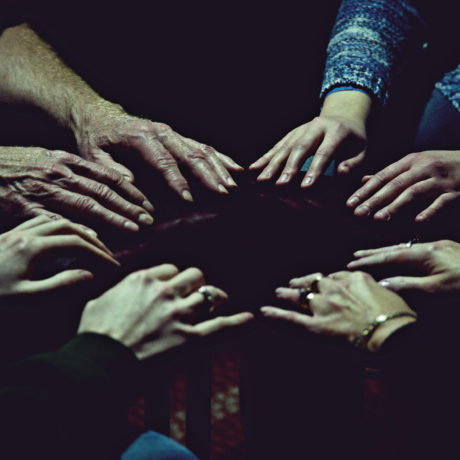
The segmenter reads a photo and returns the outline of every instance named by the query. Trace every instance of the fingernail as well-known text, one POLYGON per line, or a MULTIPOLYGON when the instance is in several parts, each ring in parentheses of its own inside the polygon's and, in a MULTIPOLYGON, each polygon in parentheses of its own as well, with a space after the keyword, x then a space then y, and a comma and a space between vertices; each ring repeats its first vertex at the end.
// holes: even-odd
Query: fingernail
POLYGON ((138 231, 139 229, 138 225, 133 222, 129 221, 127 221, 124 223, 124 227, 128 230, 133 231, 138 231))
POLYGON ((359 202, 359 198, 357 197, 352 197, 352 198, 348 200, 347 205, 350 206, 354 206, 359 202))
POLYGON ((227 184, 230 186, 237 186, 236 182, 231 178, 227 178, 227 184))
POLYGON ((146 225, 150 225, 152 224, 154 220, 153 219, 150 215, 146 214, 140 214, 138 218, 139 223, 146 225))
POLYGON ((313 178, 312 177, 308 177, 305 179, 304 180, 301 185, 305 187, 306 187, 310 186, 313 182, 313 178))
POLYGON ((423 214, 421 214, 416 217, 416 221, 421 222, 425 220, 426 220, 426 218, 427 216, 423 214))
POLYGON ((363 254, 364 251, 360 250, 356 251, 352 254, 355 256, 361 256, 359 255, 363 254))
POLYGON ((282 290, 279 288, 275 289, 275 293, 277 297, 278 296, 282 293, 282 290))
POLYGON ((378 283, 382 286, 382 287, 387 288, 391 285, 390 284, 387 280, 383 280, 378 283))
POLYGON ((187 190, 186 190, 182 192, 182 196, 184 200, 191 202, 193 202, 194 201, 192 196, 190 192, 187 190))
POLYGON ((284 183, 288 182, 288 181, 290 177, 290 175, 286 173, 285 173, 278 179, 277 183, 284 183))
POLYGON ((81 271, 79 275, 82 281, 83 280, 90 280, 94 279, 94 277, 92 273, 87 271, 81 271))
POLYGON ((359 206, 355 211, 355 215, 360 216, 369 216, 370 214, 370 209, 366 206, 359 206))
POLYGON ((227 194, 229 193, 227 189, 222 185, 220 184, 218 187, 219 192, 223 194, 227 194))
POLYGON ((374 217, 375 219, 380 220, 389 221, 391 219, 391 215, 387 213, 383 212, 378 212, 374 217))
POLYGON ((257 180, 265 180, 269 179, 269 173, 264 173, 260 174, 257 178, 257 180))
POLYGON ((148 200, 144 200, 142 203, 142 207, 143 207, 147 210, 151 212, 154 211, 154 207, 153 206, 148 200))

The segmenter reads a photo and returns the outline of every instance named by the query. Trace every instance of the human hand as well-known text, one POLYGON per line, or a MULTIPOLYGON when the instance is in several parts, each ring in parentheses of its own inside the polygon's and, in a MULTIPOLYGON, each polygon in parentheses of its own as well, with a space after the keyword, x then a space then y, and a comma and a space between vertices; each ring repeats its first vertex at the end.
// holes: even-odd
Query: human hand
POLYGON ((347 158, 338 165, 337 171, 341 174, 347 173, 361 163, 365 156, 367 143, 366 128, 366 123, 370 107, 370 97, 358 91, 340 91, 327 97, 320 115, 309 122, 296 128, 287 135, 268 152, 251 165, 250 169, 264 168, 256 180, 261 181, 271 180, 285 162, 284 168, 276 184, 281 185, 289 183, 310 155, 314 155, 313 160, 301 184, 302 188, 313 185, 325 170, 334 157, 347 158))
POLYGON ((413 268, 419 271, 421 270, 426 274, 419 276, 398 276, 390 277, 380 281, 381 285, 396 292, 401 292, 409 290, 416 290, 428 293, 460 293, 460 244, 449 240, 444 240, 435 242, 413 244, 410 248, 405 244, 391 246, 375 249, 361 250, 354 253, 357 258, 346 266, 351 269, 359 269, 385 266, 389 265, 393 271, 403 268, 413 268))
POLYGON ((118 172, 106 167, 99 166, 63 151, 50 151, 42 148, 28 147, 0 147, 0 209, 4 212, 21 217, 31 217, 39 215, 61 218, 58 213, 91 219, 109 224, 124 230, 135 231, 139 230, 138 223, 150 225, 154 220, 140 204, 151 210, 153 209, 144 196, 136 187, 124 179, 118 172))
POLYGON ((84 158, 108 167, 116 168, 130 180, 133 180, 133 173, 116 161, 105 150, 116 147, 135 152, 144 160, 147 165, 157 170, 163 175, 169 186, 187 201, 193 201, 189 186, 179 169, 178 163, 186 165, 190 170, 205 186, 214 191, 223 194, 228 193, 227 187, 234 188, 236 184, 228 171, 240 171, 244 169, 229 157, 217 151, 211 147, 180 135, 163 123, 159 123, 129 115, 121 107, 109 103, 91 109, 91 113, 86 117, 84 123, 74 127, 74 131, 80 152, 84 158))
POLYGON ((415 219, 418 222, 428 221, 446 204, 460 197, 460 151, 426 151, 408 155, 371 176, 365 176, 362 180, 366 183, 347 200, 347 206, 355 208, 354 214, 359 217, 373 215, 376 220, 389 220, 406 205, 417 199, 433 197, 433 202, 425 209, 418 213, 415 219))
POLYGON ((40 293, 90 280, 94 277, 90 271, 77 269, 63 271, 44 279, 39 279, 42 267, 60 256, 73 256, 77 254, 86 254, 93 258, 115 266, 119 265, 108 248, 98 239, 95 232, 82 225, 76 224, 64 219, 53 220, 45 216, 39 216, 25 222, 8 232, 0 235, 0 297, 40 293))
MULTIPOLYGON (((301 327, 310 332, 332 336, 340 336, 345 338, 351 343, 381 314, 389 315, 397 312, 414 313, 401 297, 379 285, 370 275, 362 272, 349 272, 341 271, 322 278, 322 274, 314 274, 291 280, 288 288, 277 288, 276 293, 279 299, 293 303, 300 304, 300 288, 309 288, 316 279, 317 293, 313 294, 309 304, 312 316, 283 309, 269 306, 262 307, 261 312, 264 317, 287 322, 301 327)), ((380 325, 367 343, 368 350, 374 352, 378 350, 389 335, 397 329, 415 320, 410 317, 399 317, 380 325)))
MULTIPOLYGON (((196 338, 205 337, 227 328, 237 327, 246 323, 252 319, 253 315, 247 312, 225 317, 219 317, 193 324, 199 315, 206 312, 209 307, 204 295, 197 290, 206 284, 201 270, 190 268, 181 272, 173 265, 166 264, 133 273, 98 298, 88 303, 83 312, 78 333, 91 332, 107 335, 120 342, 133 350, 139 359, 150 358, 183 345, 196 338)), ((226 293, 216 287, 206 285, 206 289, 214 298, 213 305, 218 305, 227 299, 226 293)))

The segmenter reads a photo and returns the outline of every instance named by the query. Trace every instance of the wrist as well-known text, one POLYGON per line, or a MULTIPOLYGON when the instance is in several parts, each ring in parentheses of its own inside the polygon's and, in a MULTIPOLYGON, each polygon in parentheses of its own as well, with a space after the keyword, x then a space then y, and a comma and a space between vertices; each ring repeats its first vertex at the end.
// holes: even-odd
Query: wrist
POLYGON ((371 112, 372 100, 370 96, 361 91, 349 90, 344 90, 331 93, 326 96, 321 111, 321 116, 338 117, 350 119, 356 122, 359 122, 365 125, 371 112))
POLYGON ((372 336, 369 340, 366 347, 369 352, 375 353, 379 351, 385 341, 395 332, 399 329, 411 323, 416 321, 416 318, 408 316, 402 316, 404 317, 395 318, 387 322, 380 325, 375 331, 372 336))
POLYGON ((124 109, 119 105, 106 100, 96 94, 94 98, 80 100, 71 106, 68 119, 68 125, 73 132, 78 142, 87 133, 92 131, 92 126, 97 126, 114 116, 118 116, 125 113, 124 109))

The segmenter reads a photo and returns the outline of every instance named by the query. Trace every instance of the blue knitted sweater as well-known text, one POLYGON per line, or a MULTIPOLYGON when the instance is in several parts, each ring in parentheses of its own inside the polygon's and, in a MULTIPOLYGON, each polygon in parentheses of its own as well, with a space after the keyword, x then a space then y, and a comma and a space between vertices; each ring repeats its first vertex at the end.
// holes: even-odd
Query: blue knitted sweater
MULTIPOLYGON (((364 89, 374 96, 383 106, 390 96, 392 83, 399 73, 409 61, 412 55, 427 46, 428 26, 411 0, 342 0, 328 47, 326 65, 321 93, 321 97, 335 87, 349 85, 364 89)), ((460 64, 446 75, 435 85, 452 103, 455 108, 460 112, 460 64)))

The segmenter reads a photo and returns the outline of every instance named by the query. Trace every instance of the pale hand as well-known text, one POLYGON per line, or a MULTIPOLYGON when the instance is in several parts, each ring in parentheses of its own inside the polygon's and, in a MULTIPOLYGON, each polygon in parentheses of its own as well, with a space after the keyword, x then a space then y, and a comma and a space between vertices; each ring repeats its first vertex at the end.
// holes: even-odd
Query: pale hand
POLYGON ((354 215, 361 217, 373 215, 375 220, 388 221, 405 206, 418 199, 432 199, 431 204, 416 215, 415 220, 419 222, 424 222, 430 219, 442 208, 448 203, 458 199, 460 195, 460 151, 425 151, 410 154, 373 175, 363 177, 364 185, 351 195, 346 204, 350 207, 355 208, 354 215))
POLYGON ((63 271, 44 279, 39 275, 41 266, 53 261, 58 257, 66 257, 84 254, 114 266, 119 265, 108 248, 98 239, 95 232, 81 225, 73 223, 65 219, 53 220, 45 216, 39 216, 27 221, 10 231, 0 235, 0 298, 28 294, 35 294, 77 284, 92 279, 93 275, 90 271, 77 269, 63 271))
MULTIPOLYGON (((196 290, 205 285, 205 280, 201 271, 195 268, 190 268, 181 272, 173 265, 165 264, 133 273, 98 298, 88 303, 83 312, 78 333, 91 332, 107 335, 131 348, 139 359, 150 358, 179 347, 195 339, 208 336, 224 329, 240 326, 253 319, 253 315, 247 312, 225 317, 219 317, 200 322, 194 321, 210 307, 203 295, 196 290)), ((227 299, 226 293, 216 287, 206 286, 207 290, 212 293, 216 306, 227 299)))

